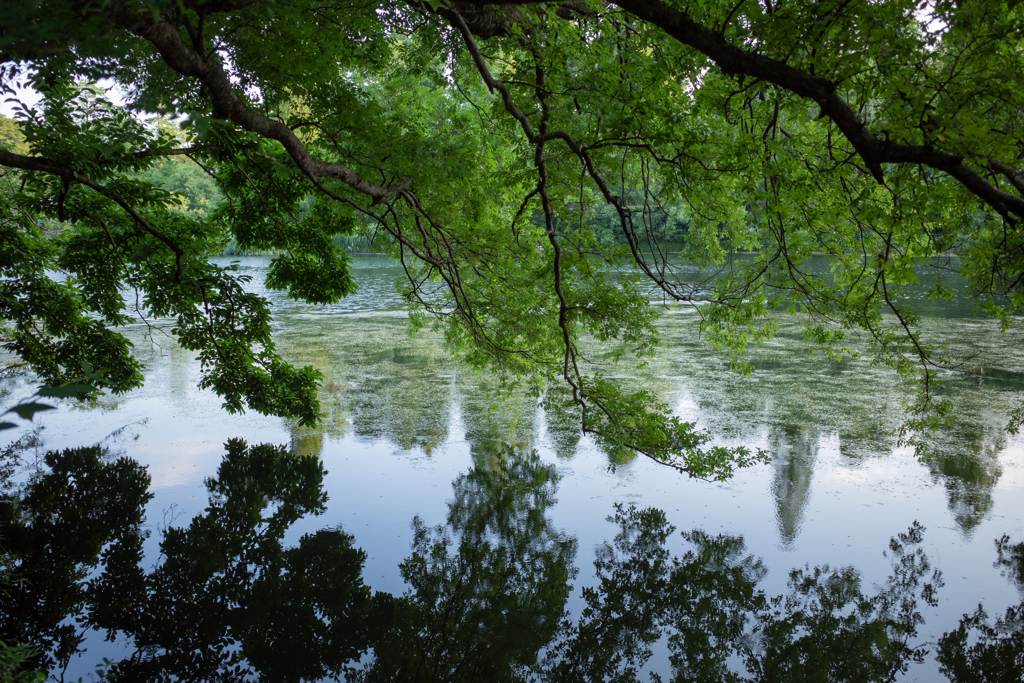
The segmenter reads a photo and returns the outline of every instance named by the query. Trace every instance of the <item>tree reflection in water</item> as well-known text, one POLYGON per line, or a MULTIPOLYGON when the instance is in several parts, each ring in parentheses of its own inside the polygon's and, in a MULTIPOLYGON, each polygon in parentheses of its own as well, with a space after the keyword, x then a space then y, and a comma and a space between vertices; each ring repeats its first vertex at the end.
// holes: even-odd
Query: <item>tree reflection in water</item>
POLYGON ((147 576, 135 606, 117 626, 133 638, 137 652, 115 666, 115 672, 125 679, 234 680, 252 674, 271 681, 316 680, 343 673, 347 663, 365 653, 376 632, 390 624, 390 595, 372 595, 360 578, 366 553, 351 546, 352 537, 338 529, 325 529, 303 536, 296 547, 285 548, 282 541, 288 528, 304 515, 323 513, 327 497, 322 488, 324 469, 318 457, 299 455, 269 444, 250 447, 238 439, 227 442, 227 453, 216 477, 205 482, 210 492, 210 506, 185 529, 169 528, 161 544, 161 563, 147 576))
MULTIPOLYGON (((867 595, 855 568, 806 567, 790 572, 787 593, 771 597, 758 586, 768 571, 760 559, 746 552, 743 538, 694 530, 681 534, 688 547, 678 556, 670 550, 675 531, 661 510, 618 507, 613 518, 619 533, 597 551, 596 584, 583 590, 584 609, 575 616, 566 607, 575 570, 576 541, 553 527, 549 516, 557 485, 556 469, 525 448, 475 449, 475 466, 456 480, 445 524, 432 528, 416 517, 412 552, 400 567, 409 589, 400 597, 372 593, 362 580, 363 553, 343 530, 329 528, 303 536, 295 547, 284 546, 285 533, 300 517, 324 511, 323 466, 316 456, 232 440, 216 477, 207 481, 211 504, 186 527, 164 530, 158 564, 148 573, 142 566, 143 510, 149 497, 146 471, 128 459, 112 460, 96 447, 46 454, 47 471, 16 490, 6 485, 0 507, 0 641, 35 649, 0 648, 0 667, 6 675, 38 668, 60 678, 90 628, 129 643, 127 657, 105 669, 109 678, 126 680, 285 681, 343 677, 360 681, 634 681, 648 678, 647 668, 665 670, 673 681, 889 681, 928 654, 918 636, 923 606, 933 604, 942 580, 920 548, 923 529, 916 524, 889 544, 892 573, 884 585, 867 595), (668 648, 668 667, 651 661, 657 648, 668 648)), ((940 669, 951 681, 1020 681, 1024 676, 1024 605, 1011 608, 991 624, 981 608, 940 639, 936 653, 940 669)), ((1024 591, 1024 543, 997 540, 997 566, 1024 591)))
POLYGON ((124 635, 135 650, 105 673, 122 680, 173 680, 233 681, 258 677, 262 680, 315 680, 343 673, 346 663, 359 656, 390 622, 390 595, 372 595, 360 578, 365 552, 352 547, 350 535, 328 528, 303 537, 296 547, 285 548, 282 542, 286 530, 302 516, 324 511, 323 468, 317 457, 294 455, 285 449, 267 444, 250 447, 238 439, 230 441, 216 478, 209 479, 210 505, 185 528, 167 528, 160 545, 162 555, 154 571, 142 570, 142 517, 149 481, 144 469, 125 457, 110 464, 99 447, 76 449, 45 456, 50 472, 30 482, 22 494, 5 492, 5 520, 0 532, 4 550, 0 604, 0 641, 34 646, 38 654, 26 663, 61 678, 88 629, 104 630, 109 638, 124 635))
POLYGON ((402 575, 411 588, 397 603, 395 625, 375 647, 375 658, 359 676, 358 681, 508 681, 525 679, 540 651, 555 636, 571 589, 576 542, 553 528, 546 512, 555 501, 556 476, 553 466, 542 464, 536 453, 506 447, 492 457, 476 456, 477 466, 455 480, 446 525, 431 528, 415 518, 412 555, 401 564, 402 575))
POLYGON ((810 498, 811 483, 819 451, 821 436, 816 428, 806 428, 796 425, 785 425, 772 428, 768 436, 774 474, 771 487, 776 503, 776 516, 780 538, 786 547, 792 546, 801 528, 805 511, 810 498))
POLYGON ((671 557, 666 545, 674 530, 659 509, 618 508, 614 518, 621 528, 613 543, 604 547, 595 563, 600 585, 585 591, 587 607, 577 624, 567 625, 544 662, 545 679, 554 681, 633 680, 651 655, 651 645, 667 635, 674 681, 884 681, 923 658, 925 649, 911 644, 922 621, 918 604, 933 604, 941 580, 919 547, 922 529, 916 525, 890 542, 893 573, 884 587, 872 597, 862 593, 856 569, 831 569, 827 566, 792 571, 787 595, 769 597, 756 586, 768 571, 760 560, 745 553, 743 538, 695 531, 682 533, 691 548, 681 557, 671 557))
MULTIPOLYGON (((969 683, 975 681, 998 683, 1017 683, 1024 680, 1024 603, 1007 609, 1006 613, 990 625, 985 611, 980 604, 975 612, 962 618, 957 629, 944 635, 939 641, 937 656, 941 670, 953 683, 969 683)), ((1012 582, 1024 598, 1024 541, 1013 545, 1008 535, 996 540, 997 559, 994 564, 1002 569, 1002 574, 1012 582)))
POLYGON ((49 452, 42 458, 47 472, 34 476, 22 491, 12 490, 13 462, 18 454, 12 445, 0 453, 0 469, 5 475, 0 482, 0 641, 9 644, 32 644, 36 654, 26 663, 32 667, 61 673, 84 640, 84 626, 105 625, 109 614, 133 602, 132 590, 142 573, 137 563, 141 556, 143 515, 150 480, 144 468, 124 457, 112 462, 98 446, 49 452), (90 581, 99 565, 103 571, 90 581))

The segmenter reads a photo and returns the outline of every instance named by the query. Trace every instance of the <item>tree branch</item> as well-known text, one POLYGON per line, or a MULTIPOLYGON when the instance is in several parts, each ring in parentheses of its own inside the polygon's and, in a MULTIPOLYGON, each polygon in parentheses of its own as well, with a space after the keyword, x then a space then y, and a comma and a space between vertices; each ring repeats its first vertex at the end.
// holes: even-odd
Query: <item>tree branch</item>
POLYGON ((337 179, 359 192, 369 196, 376 203, 403 190, 404 186, 382 187, 366 180, 344 165, 322 161, 314 158, 304 144, 288 126, 255 112, 239 98, 222 66, 213 56, 203 57, 184 43, 177 28, 165 20, 155 20, 150 13, 135 14, 126 12, 116 16, 117 22, 128 31, 152 43, 168 66, 180 75, 197 78, 204 86, 211 100, 213 114, 229 120, 247 130, 266 138, 279 141, 300 170, 311 176, 337 179))
MULTIPOLYGON (((681 43, 693 48, 707 57, 726 74, 751 76, 813 101, 818 105, 822 114, 831 120, 853 147, 875 179, 884 184, 883 163, 920 164, 946 173, 988 204, 1006 219, 1024 219, 1024 198, 1003 191, 965 163, 962 157, 942 151, 930 145, 903 145, 879 139, 861 120, 857 113, 837 92, 835 82, 813 75, 783 62, 733 45, 721 34, 701 25, 686 12, 669 6, 662 0, 617 0, 614 4, 640 19, 660 28, 681 43)), ((540 4, 535 0, 504 0, 498 6, 522 6, 540 4)), ((494 6, 483 0, 460 0, 460 5, 494 6)))
POLYGON ((109 189, 85 176, 45 158, 37 157, 28 157, 0 150, 0 165, 26 170, 46 173, 60 177, 68 182, 72 181, 86 186, 119 205, 126 213, 134 219, 139 228, 164 243, 175 254, 176 266, 176 278, 181 276, 184 252, 180 246, 170 238, 155 228, 132 206, 112 193, 109 189))

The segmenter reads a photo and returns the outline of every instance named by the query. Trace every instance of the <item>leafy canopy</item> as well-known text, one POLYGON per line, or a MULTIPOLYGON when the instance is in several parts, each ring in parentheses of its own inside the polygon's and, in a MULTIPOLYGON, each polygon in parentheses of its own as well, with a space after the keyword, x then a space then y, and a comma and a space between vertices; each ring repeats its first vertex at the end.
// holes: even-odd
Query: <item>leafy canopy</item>
POLYGON ((649 293, 697 307, 712 343, 732 353, 772 335, 769 312, 781 308, 806 314, 808 341, 838 355, 851 328, 867 331, 878 360, 922 381, 916 429, 949 409, 933 399, 936 372, 952 365, 922 335, 906 288, 934 278, 936 299, 952 294, 933 273, 938 257, 967 278, 978 308, 1008 323, 1024 302, 1023 183, 1024 7, 1008 0, 761 0, 649 0, 534 2, 311 0, 11 0, 0 9, 0 83, 29 83, 44 99, 16 113, 25 148, 0 151, 4 187, 0 195, 0 317, 7 321, 3 342, 54 385, 73 380, 87 360, 116 392, 141 383, 141 368, 116 328, 129 320, 123 293, 137 291, 140 315, 175 318, 179 342, 200 355, 203 385, 218 391, 229 410, 253 409, 312 423, 318 419, 317 370, 290 366, 275 352, 266 302, 246 291, 244 276, 205 259, 231 237, 241 249, 277 251, 267 284, 314 303, 333 302, 354 289, 338 240, 366 232, 406 268, 405 290, 418 325, 433 320, 463 359, 526 382, 540 394, 553 381, 570 389, 549 394, 549 407, 578 413, 583 429, 615 449, 632 449, 697 477, 720 478, 761 455, 722 448, 647 392, 627 389, 598 364, 602 347, 642 359, 657 344, 649 293), (703 266, 724 264, 731 251, 748 251, 711 281, 694 282, 668 244, 703 266), (182 159, 212 182, 171 187, 161 174, 182 159), (91 83, 104 77, 117 85, 126 102, 118 106, 91 83), (145 122, 152 113, 183 122, 184 135, 145 122), (827 277, 806 267, 813 254, 828 255, 827 277))

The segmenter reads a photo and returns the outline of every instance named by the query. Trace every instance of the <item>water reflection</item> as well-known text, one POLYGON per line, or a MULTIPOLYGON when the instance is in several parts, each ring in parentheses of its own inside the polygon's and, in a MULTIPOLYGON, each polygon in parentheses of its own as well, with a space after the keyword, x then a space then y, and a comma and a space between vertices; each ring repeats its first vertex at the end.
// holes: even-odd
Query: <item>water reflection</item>
POLYGON ((1005 447, 1005 432, 1000 425, 987 424, 979 419, 964 419, 953 426, 935 446, 926 463, 934 478, 941 481, 946 491, 949 509, 957 525, 965 535, 969 535, 974 529, 991 511, 993 502, 993 491, 1002 474, 1002 469, 997 456, 1005 447))
POLYGON ((420 372, 408 378, 389 361, 383 367, 379 367, 380 376, 367 377, 359 386, 352 399, 353 424, 356 435, 363 437, 385 438, 398 447, 405 449, 420 448, 428 455, 447 439, 451 410, 450 383, 420 372))
POLYGON ((19 454, 16 443, 0 453, 0 530, 0 641, 10 645, 31 644, 35 651, 25 668, 61 672, 85 640, 85 632, 73 619, 106 625, 110 614, 132 603, 131 587, 137 584, 141 551, 143 512, 149 497, 149 478, 144 469, 126 457, 112 460, 98 447, 46 452, 42 462, 45 473, 35 475, 22 491, 12 486, 19 472, 15 467, 19 454), (99 576, 87 581, 101 563, 104 570, 99 576))
POLYGON ((208 480, 209 507, 186 528, 168 528, 160 545, 161 559, 155 569, 137 580, 132 601, 119 603, 111 618, 93 625, 130 636, 135 652, 114 666, 112 673, 123 680, 238 680, 255 673, 262 680, 318 680, 343 673, 347 663, 365 653, 377 633, 391 624, 391 596, 372 594, 361 578, 365 552, 352 547, 352 537, 338 528, 327 528, 302 536, 296 546, 284 547, 284 534, 302 516, 322 513, 327 499, 322 487, 323 467, 318 457, 290 453, 286 449, 266 444, 250 447, 238 439, 227 442, 227 453, 216 477, 208 480))
POLYGON ((996 543, 997 559, 993 566, 1000 568, 1002 575, 1014 585, 1024 599, 1024 542, 1013 544, 1009 535, 1003 535, 996 543))
MULTIPOLYGON (((367 460, 382 463, 381 490, 362 497, 358 507, 335 495, 339 519, 365 518, 348 530, 365 528, 366 536, 344 539, 344 531, 326 530, 319 541, 339 552, 369 549, 372 558, 393 553, 394 535, 382 531, 395 523, 402 528, 416 511, 429 510, 439 476, 442 489, 468 461, 474 478, 491 477, 479 488, 499 495, 499 484, 521 476, 507 473, 550 468, 531 457, 534 448, 575 462, 560 462, 565 470, 574 470, 572 485, 564 488, 565 503, 554 512, 544 505, 534 505, 545 520, 554 517, 585 537, 612 500, 645 498, 689 521, 735 532, 730 537, 687 532, 687 551, 678 551, 678 533, 665 539, 665 564, 679 561, 695 583, 688 593, 665 587, 666 594, 685 596, 687 600, 712 600, 725 585, 754 596, 765 590, 764 601, 779 600, 781 615, 787 603, 812 596, 820 603, 822 581, 851 596, 844 609, 872 600, 878 592, 856 582, 846 569, 830 569, 817 580, 820 586, 803 595, 791 584, 788 592, 762 575, 768 562, 796 564, 813 555, 818 562, 834 540, 838 549, 857 525, 905 524, 921 513, 941 540, 949 566, 957 566, 955 580, 966 574, 960 587, 949 587, 972 595, 985 595, 987 605, 1003 600, 984 617, 970 613, 959 627, 954 617, 927 630, 934 645, 945 628, 952 635, 944 641, 953 677, 953 660, 973 665, 990 657, 973 644, 1012 642, 1016 615, 1005 611, 1005 597, 992 584, 1002 585, 998 577, 986 582, 982 575, 993 558, 977 552, 978 545, 991 552, 986 535, 1002 533, 1004 514, 1012 527, 1018 516, 1011 490, 1020 486, 1018 445, 1002 432, 1010 391, 1021 391, 1020 377, 1007 368, 1024 368, 1024 344, 1009 345, 994 333, 989 321, 948 320, 944 309, 935 309, 936 319, 925 319, 937 338, 955 349, 978 353, 978 372, 950 375, 946 391, 954 403, 959 423, 936 438, 932 458, 919 465, 895 450, 902 405, 913 390, 863 358, 847 357, 841 363, 806 354, 796 317, 780 316, 780 336, 765 347, 751 350, 755 371, 749 378, 732 373, 698 336, 697 316, 671 308, 660 322, 667 341, 645 369, 616 380, 643 387, 724 439, 761 446, 775 453, 774 463, 740 476, 729 491, 690 488, 673 478, 665 485, 629 453, 597 453, 591 440, 580 436, 578 418, 567 391, 557 384, 539 398, 517 391, 502 393, 496 378, 476 373, 449 358, 438 335, 428 329, 411 338, 400 315, 401 303, 388 284, 395 273, 363 259, 360 262, 371 275, 361 294, 328 311, 276 298, 278 348, 297 364, 314 364, 326 374, 321 399, 327 415, 321 428, 313 430, 285 424, 258 427, 264 432, 216 419, 216 400, 206 400, 195 392, 195 365, 188 354, 162 339, 160 349, 136 338, 136 349, 153 362, 146 394, 105 398, 60 414, 65 423, 48 422, 51 444, 79 443, 80 435, 94 427, 97 439, 143 414, 151 420, 138 443, 130 434, 103 442, 151 460, 150 474, 162 477, 166 501, 184 501, 196 491, 203 500, 202 475, 212 473, 216 452, 201 442, 219 443, 235 431, 289 443, 290 452, 330 459, 335 477, 361 482, 367 460), (376 524, 375 516, 389 513, 388 502, 359 508, 368 500, 390 496, 391 477, 402 494, 402 512, 376 524), (861 517, 858 503, 880 498, 893 508, 873 509, 861 517), (431 455, 429 461, 405 453, 395 458, 377 457, 391 448, 431 455), (784 549, 797 549, 802 555, 773 555, 780 539, 784 549), (165 472, 190 457, 187 476, 180 466, 172 477, 165 472), (942 536, 944 527, 956 525, 961 539, 942 536), (622 466, 612 475, 603 472, 603 464, 622 466), (373 457, 358 459, 348 453, 370 453, 373 457), (749 548, 757 548, 763 558, 751 557, 749 548), (169 494, 169 483, 185 485, 169 494), (1002 488, 1001 509, 993 508, 1002 488), (928 510, 916 513, 913 507, 922 503, 928 510), (205 419, 192 424, 198 409, 205 419), (710 571, 711 565, 723 568, 718 574, 710 571)), ((544 584, 546 574, 521 579, 536 588, 533 605, 522 606, 529 618, 500 617, 522 626, 521 641, 499 640, 491 631, 474 629, 460 604, 483 610, 476 596, 494 571, 495 553, 464 559, 463 538, 474 536, 458 521, 446 520, 440 512, 420 527, 409 561, 424 557, 430 570, 414 585, 411 575, 406 596, 395 590, 391 609, 404 610, 410 624, 418 624, 417 636, 410 631, 392 630, 384 614, 374 635, 352 642, 388 655, 388 662, 331 660, 317 664, 324 671, 357 667, 365 676, 388 677, 388 671, 427 678, 436 670, 472 671, 474 666, 500 680, 503 677, 573 680, 583 676, 628 676, 631 669, 646 680, 646 668, 665 676, 734 676, 734 680, 769 680, 757 667, 770 667, 778 680, 797 675, 774 663, 783 655, 767 655, 771 632, 781 634, 776 647, 810 658, 808 641, 779 624, 770 629, 755 597, 719 598, 729 609, 715 608, 707 625, 661 599, 648 603, 641 582, 659 575, 641 567, 619 566, 616 582, 593 586, 597 609, 587 617, 588 598, 558 582, 544 584), (452 622, 453 636, 423 636, 448 622, 427 608, 421 593, 432 591, 435 601, 461 620, 452 622), (429 671, 373 643, 397 643, 408 636, 429 671), (513 651, 505 660, 482 649, 487 642, 513 651), (448 567, 463 567, 472 577, 459 585, 448 567), (436 558, 431 554, 447 533, 451 543, 436 558), (633 605, 631 615, 623 615, 612 608, 619 603, 633 605), (527 631, 532 619, 548 641, 527 631), (552 617, 562 624, 548 637, 552 617), (478 586, 468 598, 459 588, 478 586), (568 604, 557 597, 568 590, 568 604), (739 644, 726 642, 735 632, 739 644), (525 665, 536 654, 542 661, 525 665)), ((147 558, 140 579, 129 577, 117 584, 98 580, 106 570, 102 554, 69 567, 50 566, 44 560, 4 559, 5 581, 14 581, 12 571, 35 572, 23 585, 39 586, 58 576, 87 588, 57 589, 49 607, 20 606, 13 600, 0 606, 0 620, 13 613, 0 636, 17 642, 35 632, 53 671, 60 671, 58 649, 88 646, 94 635, 78 640, 89 622, 73 622, 69 614, 100 615, 106 609, 90 602, 105 584, 111 611, 125 601, 131 581, 141 581, 144 595, 158 595, 149 583, 153 558, 147 558)), ((180 615, 183 622, 215 639, 210 651, 269 680, 272 664, 244 654, 242 640, 218 641, 216 624, 228 624, 239 636, 258 627, 244 625, 244 613, 266 633, 268 647, 288 647, 304 657, 302 645, 273 630, 277 627, 256 609, 240 610, 241 603, 216 608, 222 616, 198 621, 184 606, 163 613, 180 615)), ((281 622, 299 636, 325 642, 324 625, 302 625, 298 616, 286 617, 291 573, 296 565, 252 563, 251 571, 267 576, 267 604, 281 605, 281 622)), ((114 631, 129 653, 140 662, 173 662, 173 633, 155 640, 133 635, 142 628, 137 622, 114 631)), ((1009 580, 1018 581, 1021 564, 1009 540, 997 549, 998 566, 1009 580)), ((867 669, 890 670, 895 659, 878 656, 867 669)), ((265 260, 252 259, 251 272, 260 286, 265 260)), ((38 552, 74 555, 52 540, 38 552)), ((588 585, 597 580, 581 557, 582 580, 588 585)), ((204 586, 222 583, 227 569, 217 569, 204 586)), ((246 653, 261 651, 257 636, 247 636, 246 653)), ((94 531, 82 522, 71 533, 87 539, 94 531)), ((184 593, 181 604, 216 609, 184 593)), ((499 542, 493 530, 476 534, 492 545, 499 542)), ((126 550, 120 552, 124 573, 134 564, 126 550)), ((308 541, 310 572, 321 572, 308 541)), ((281 558, 302 545, 280 543, 281 558)), ((384 572, 394 570, 404 550, 401 546, 384 572)), ((513 567, 517 577, 529 577, 529 566, 513 567)), ((851 625, 844 637, 861 642, 851 625)), ((20 380, 0 384, 0 392, 20 380)), ((843 680, 840 672, 832 671, 832 680, 843 680)), ((554 483, 541 487, 553 495, 554 483)), ((808 606, 792 608, 810 615, 808 606)), ((0 538, 1 553, 9 546, 0 538)), ((17 551, 32 552, 29 544, 17 551)))
POLYGON ((460 392, 457 399, 466 441, 470 444, 471 452, 488 457, 504 452, 507 443, 525 450, 535 449, 540 415, 537 399, 522 391, 514 391, 502 386, 496 379, 480 375, 460 384, 460 392))
POLYGON ((985 610, 980 606, 974 614, 964 616, 956 630, 945 634, 939 641, 937 654, 940 670, 952 683, 971 683, 982 681, 989 683, 1016 683, 1024 679, 1024 603, 1011 607, 991 624, 985 610))
POLYGON ((774 472, 771 488, 776 501, 776 513, 780 537, 784 545, 791 545, 798 535, 806 506, 809 500, 814 466, 817 459, 820 439, 817 429, 791 426, 773 428, 769 435, 769 444, 774 472))
POLYGON ((570 459, 575 456, 579 447, 582 435, 579 426, 581 422, 581 412, 578 405, 573 402, 570 388, 562 384, 556 384, 548 387, 544 400, 544 409, 543 418, 547 439, 557 456, 564 459, 570 459))
MULTIPOLYGON (((1019 605, 1010 607, 991 624, 984 608, 980 604, 974 613, 963 617, 954 631, 946 633, 939 639, 937 657, 942 672, 954 683, 970 683, 977 681, 1015 683, 1024 679, 1024 601, 1019 605)), ((1015 585, 1024 600, 1024 542, 1012 544, 1009 535, 996 540, 997 559, 995 565, 1003 570, 1003 575, 1015 585)))
POLYGON ((554 500, 556 477, 553 467, 542 464, 535 453, 506 446, 488 457, 478 453, 475 466, 453 483, 454 499, 450 502, 446 524, 428 528, 418 516, 414 521, 415 536, 411 556, 401 564, 401 574, 411 588, 397 602, 395 625, 374 647, 375 658, 357 677, 357 681, 515 681, 535 663, 539 652, 556 634, 571 587, 568 582, 574 575, 575 541, 553 527, 547 513, 554 500))
MULTIPOLYGON (((580 436, 578 414, 560 383, 548 388, 539 412, 535 398, 521 391, 497 397, 498 381, 452 361, 439 335, 428 329, 411 338, 402 315, 404 305, 393 285, 402 270, 384 258, 356 257, 353 265, 361 290, 342 302, 325 308, 305 305, 262 287, 268 259, 250 256, 239 259, 254 291, 274 302, 277 347, 292 362, 317 366, 326 376, 320 395, 326 417, 316 431, 287 425, 294 451, 316 454, 352 435, 364 442, 386 441, 399 450, 433 454, 450 442, 509 443, 552 449, 563 458, 600 446, 580 436)), ((779 335, 765 346, 751 349, 748 359, 756 369, 751 377, 738 376, 700 336, 699 316, 685 308, 668 308, 658 323, 665 343, 644 369, 608 365, 605 371, 623 373, 615 380, 645 389, 722 438, 775 451, 776 463, 763 471, 770 480, 751 483, 756 495, 768 488, 775 498, 780 544, 793 547, 803 527, 815 472, 836 448, 850 464, 890 457, 897 448, 896 432, 913 389, 864 357, 846 356, 838 362, 810 353, 801 336, 802 318, 779 314, 779 335)), ((914 295, 924 308, 923 328, 954 357, 974 356, 967 366, 946 378, 947 396, 954 402, 958 425, 935 436, 932 459, 921 465, 921 473, 945 489, 948 510, 966 539, 993 511, 993 494, 1004 473, 999 461, 1008 443, 1003 430, 1012 393, 1023 390, 1024 345, 998 333, 998 323, 969 317, 961 301, 932 305, 922 291, 914 295)), ((169 337, 155 336, 158 347, 143 339, 144 325, 128 331, 141 358, 151 363, 147 389, 153 402, 141 408, 137 395, 109 396, 87 408, 65 432, 73 434, 81 423, 109 422, 109 431, 122 425, 116 409, 154 416, 150 434, 160 429, 161 414, 176 411, 186 419, 194 418, 196 364, 169 337)), ((611 466, 627 465, 634 457, 628 452, 603 453, 611 466)), ((848 344, 855 350, 866 350, 865 342, 852 333, 848 344)), ((594 342, 591 349, 598 358, 612 349, 594 342)), ((213 439, 196 429, 195 443, 213 439)), ((176 436, 177 424, 164 428, 176 436)))
MULTIPOLYGON (((773 455, 771 490, 777 502, 780 541, 788 546, 797 538, 824 438, 834 443, 847 461, 857 463, 888 456, 899 448, 898 433, 905 406, 912 398, 913 389, 862 358, 846 356, 840 363, 808 352, 799 341, 799 320, 781 317, 776 340, 749 353, 754 372, 750 377, 738 376, 700 347, 695 330, 686 328, 682 315, 665 316, 662 323, 671 351, 651 363, 651 372, 665 372, 684 378, 696 415, 714 432, 749 444, 765 437, 765 446, 773 455)), ((949 511, 965 538, 992 512, 993 494, 1003 472, 998 459, 1008 446, 1006 430, 1010 390, 1021 391, 1014 372, 985 370, 986 375, 948 376, 941 397, 952 401, 955 420, 951 426, 935 431, 923 463, 934 482, 944 487, 949 511), (988 375, 998 376, 999 381, 989 382, 988 375)), ((952 324, 936 319, 935 334, 951 347, 972 348, 985 333, 983 355, 1007 355, 1006 341, 993 341, 992 332, 952 324)))
MULTIPOLYGON (((400 597, 372 592, 362 579, 365 554, 347 532, 334 526, 303 535, 293 546, 283 542, 288 529, 302 517, 324 511, 323 466, 318 457, 232 439, 216 476, 208 480, 209 506, 186 526, 161 530, 160 557, 152 570, 143 562, 143 508, 149 497, 146 471, 127 458, 113 459, 98 447, 47 453, 44 470, 15 489, 14 472, 6 468, 1 510, 0 641, 34 646, 35 655, 20 665, 60 676, 92 628, 126 644, 125 656, 107 669, 109 678, 128 680, 314 680, 340 676, 359 681, 632 681, 651 668, 679 681, 889 681, 930 654, 919 636, 925 607, 934 606, 943 581, 921 548, 924 530, 916 523, 889 543, 889 580, 868 588, 855 567, 807 566, 790 571, 786 592, 772 595, 762 587, 768 571, 762 559, 748 552, 742 536, 694 530, 678 534, 661 509, 618 506, 611 520, 618 532, 595 552, 596 582, 582 589, 583 610, 568 609, 577 543, 551 523, 558 479, 556 468, 520 446, 477 444, 472 468, 456 478, 444 523, 432 527, 416 516, 411 554, 399 565, 408 588, 400 597)), ((982 609, 967 615, 937 643, 936 662, 951 681, 1019 681, 1024 670, 1024 603, 991 621, 982 609)), ((1024 545, 1004 536, 995 543, 996 565, 1024 594, 1024 545)), ((812 434, 779 432, 775 442, 802 457, 813 458, 812 434)), ((781 467, 780 480, 805 481, 781 467)))
POLYGON ((585 593, 588 608, 576 624, 568 623, 543 664, 550 680, 630 680, 651 656, 653 643, 667 636, 673 681, 886 681, 925 656, 925 646, 913 643, 922 620, 921 605, 933 605, 941 580, 919 547, 922 529, 916 525, 890 543, 893 573, 888 582, 872 595, 862 592, 860 577, 854 568, 807 567, 790 572, 788 593, 769 597, 757 586, 768 572, 760 559, 745 553, 743 538, 724 534, 714 536, 698 530, 681 534, 690 548, 681 556, 672 556, 667 547, 674 530, 660 510, 619 507, 614 518, 621 532, 600 551, 596 564, 600 587, 585 593))

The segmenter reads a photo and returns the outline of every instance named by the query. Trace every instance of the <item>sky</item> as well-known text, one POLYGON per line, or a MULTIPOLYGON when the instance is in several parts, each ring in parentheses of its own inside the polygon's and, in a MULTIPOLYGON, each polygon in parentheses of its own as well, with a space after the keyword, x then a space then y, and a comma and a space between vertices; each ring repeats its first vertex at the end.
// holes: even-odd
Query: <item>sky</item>
POLYGON ((31 88, 19 88, 15 87, 16 93, 12 95, 8 93, 2 96, 2 101, 0 101, 0 114, 10 118, 14 118, 15 104, 12 100, 17 99, 30 106, 34 105, 40 99, 40 95, 31 88))
MULTIPOLYGON (((0 114, 13 119, 17 103, 11 101, 17 99, 29 106, 35 105, 41 98, 40 94, 28 86, 22 87, 17 83, 12 83, 15 94, 5 94, 0 101, 0 114)), ((105 89, 109 98, 116 104, 120 105, 124 103, 122 92, 110 79, 102 79, 96 83, 105 89)))

